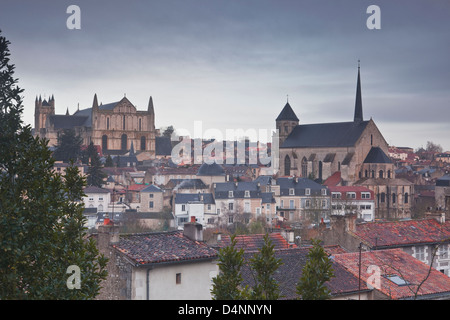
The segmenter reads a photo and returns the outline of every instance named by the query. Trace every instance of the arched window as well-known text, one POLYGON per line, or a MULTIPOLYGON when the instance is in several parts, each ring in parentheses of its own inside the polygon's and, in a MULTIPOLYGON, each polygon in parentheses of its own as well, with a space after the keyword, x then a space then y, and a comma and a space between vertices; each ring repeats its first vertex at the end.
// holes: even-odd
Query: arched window
POLYGON ((103 135, 102 138, 102 151, 108 150, 108 139, 107 135, 103 135))
POLYGON ((121 150, 127 150, 127 135, 125 134, 124 133, 121 137, 121 150))
POLYGON ((375 178, 375 172, 373 169, 371 172, 371 177, 374 178, 375 178))
POLYGON ((289 176, 290 175, 291 161, 289 156, 287 154, 284 161, 285 171, 284 169, 285 173, 284 171, 285 176, 289 176))
POLYGON ((368 177, 368 170, 366 168, 365 173, 365 177, 368 177))
POLYGON ((302 160, 301 165, 301 171, 302 177, 307 178, 307 170, 308 172, 307 160, 305 156, 302 160))
POLYGON ((145 136, 142 136, 141 139, 141 143, 140 150, 143 150, 141 151, 145 150, 146 143, 146 139, 145 136))
POLYGON ((110 121, 109 116, 106 120, 106 127, 108 131, 110 126, 110 121))
POLYGON ((394 193, 392 193, 392 203, 395 204, 396 202, 396 194, 394 193))
POLYGON ((98 207, 98 212, 103 212, 103 206, 101 203, 98 207))
MULTIPOLYGON (((141 118, 139 118, 139 131, 142 131, 141 120, 141 118)), ((142 150, 144 150, 143 148, 142 150)))
POLYGON ((383 178, 383 170, 380 170, 379 173, 379 178, 383 178))
POLYGON ((391 178, 391 170, 388 170, 387 173, 387 178, 391 178))
POLYGON ((409 199, 407 198, 409 197, 408 193, 405 193, 404 198, 404 202, 405 204, 408 203, 409 199))
POLYGON ((380 199, 381 203, 383 203, 385 202, 385 193, 383 193, 385 192, 381 193, 381 201, 380 199))
POLYGON ((123 119, 123 130, 125 130, 126 121, 126 117, 124 114, 123 119))

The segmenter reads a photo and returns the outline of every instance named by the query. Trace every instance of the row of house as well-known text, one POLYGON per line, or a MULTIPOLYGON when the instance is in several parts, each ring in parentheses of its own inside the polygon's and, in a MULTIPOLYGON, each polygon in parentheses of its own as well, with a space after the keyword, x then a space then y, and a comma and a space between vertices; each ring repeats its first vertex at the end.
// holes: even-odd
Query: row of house
MULTIPOLYGON (((450 224, 442 218, 395 222, 354 224, 348 221, 353 215, 335 216, 331 229, 334 233, 340 232, 341 242, 327 243, 330 237, 324 236, 324 248, 332 262, 334 276, 327 284, 333 300, 376 300, 389 299, 402 300, 425 299, 450 299, 450 280, 448 271, 450 247, 450 224)), ((189 300, 211 300, 212 279, 219 273, 217 260, 220 249, 230 244, 230 236, 216 233, 212 241, 206 242, 203 238, 203 229, 202 224, 193 221, 185 223, 183 231, 157 232, 153 233, 120 235, 117 228, 113 223, 100 226, 97 238, 100 251, 110 257, 108 269, 110 275, 103 285, 98 299, 189 300)), ((268 233, 274 247, 275 257, 281 259, 282 263, 274 276, 279 285, 282 299, 291 300, 300 298, 296 292, 296 286, 306 262, 310 246, 304 241, 294 238, 291 229, 283 232, 268 233)), ((245 251, 242 271, 243 285, 253 286, 255 280, 248 263, 253 256, 263 245, 263 234, 236 236, 237 248, 245 251)))

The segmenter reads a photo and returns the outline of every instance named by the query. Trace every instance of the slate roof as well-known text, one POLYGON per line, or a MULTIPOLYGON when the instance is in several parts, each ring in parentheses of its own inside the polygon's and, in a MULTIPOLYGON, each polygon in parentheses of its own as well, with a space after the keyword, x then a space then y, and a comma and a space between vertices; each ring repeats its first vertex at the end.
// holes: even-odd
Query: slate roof
POLYGON ((441 177, 436 180, 436 186, 450 186, 450 175, 448 174, 445 175, 441 177))
POLYGON ((170 138, 164 137, 155 137, 155 151, 156 155, 163 155, 167 156, 171 155, 172 150, 172 146, 170 138))
MULTIPOLYGON (((248 235, 236 235, 235 240, 236 240, 236 244, 235 248, 239 249, 243 249, 247 252, 256 252, 263 247, 264 243, 264 234, 250 234, 248 235)), ((283 236, 279 233, 269 233, 269 237, 272 242, 272 244, 276 250, 281 249, 285 249, 297 247, 295 244, 289 244, 283 236)), ((222 240, 218 242, 218 247, 228 247, 231 243, 231 236, 227 235, 222 236, 222 240)))
POLYGON ((200 179, 170 179, 168 183, 167 182, 166 187, 170 188, 183 189, 206 189, 208 188, 206 184, 200 179))
POLYGON ((191 202, 201 202, 205 204, 214 204, 215 202, 212 194, 210 193, 200 193, 202 194, 194 193, 177 193, 175 197, 175 204, 185 204, 191 202))
MULTIPOLYGON (((423 299, 441 297, 450 297, 450 278, 444 274, 422 262, 416 259, 401 249, 390 249, 365 252, 361 252, 361 282, 366 283, 369 279, 373 279, 375 270, 374 267, 378 267, 380 272, 380 287, 376 289, 393 299, 414 299, 414 293, 417 289, 418 284, 426 278, 429 271, 431 271, 426 281, 424 281, 418 293, 418 299, 423 299), (399 276, 411 285, 399 285, 385 277, 395 275, 399 276)), ((354 253, 336 254, 333 259, 344 267, 348 271, 358 278, 359 271, 359 251, 354 253)))
POLYGON ((245 180, 240 182, 231 182, 215 183, 214 194, 215 192, 215 198, 220 199, 229 199, 229 191, 233 191, 233 198, 261 198, 262 194, 261 189, 255 181, 246 182, 245 180), (245 197, 245 191, 249 191, 250 197, 245 197))
POLYGON ((425 219, 421 220, 414 220, 387 222, 378 222, 359 224, 356 227, 355 235, 372 248, 379 248, 407 246, 430 243, 435 243, 446 240, 448 243, 450 240, 450 224, 441 224, 434 219, 425 219))
POLYGON ((276 119, 276 121, 286 120, 299 121, 295 113, 288 102, 286 104, 279 115, 276 119))
POLYGON ((363 121, 359 122, 350 122, 328 123, 297 125, 292 131, 280 147, 283 148, 300 148, 323 147, 353 147, 365 129, 369 121, 363 121))
POLYGON ((90 127, 91 125, 89 120, 89 116, 83 115, 50 115, 49 118, 50 124, 56 129, 71 129, 75 127, 87 126, 90 127))
POLYGON ((150 185, 145 188, 141 190, 141 193, 146 193, 163 192, 160 188, 154 185, 150 185))
POLYGON ((294 189, 294 194, 297 196, 305 196, 305 190, 309 188, 312 196, 320 196, 323 189, 327 189, 327 186, 324 186, 312 180, 305 178, 295 178, 290 177, 286 178, 277 178, 277 184, 280 185, 280 196, 286 196, 290 195, 289 193, 289 189, 294 189))
POLYGON ((197 174, 197 176, 223 176, 225 175, 225 171, 222 167, 222 166, 214 162, 213 164, 203 163, 199 168, 197 174))
POLYGON ((392 160, 385 154, 381 148, 377 147, 372 147, 368 154, 367 155, 364 161, 364 163, 392 163, 392 160))
POLYGON ((214 259, 217 257, 217 251, 202 242, 192 240, 184 236, 182 231, 174 231, 172 232, 150 233, 143 234, 121 235, 118 243, 112 246, 117 250, 126 256, 137 265, 141 265, 165 263, 170 263, 187 262, 195 260, 214 259))
POLYGON ((94 186, 88 186, 83 189, 84 193, 88 194, 89 193, 110 193, 110 191, 106 189, 101 188, 94 186))
MULTIPOLYGON (((279 285, 280 292, 283 300, 291 300, 300 298, 296 292, 296 286, 298 281, 301 276, 303 267, 307 263, 309 248, 301 247, 303 248, 294 248, 275 251, 275 257, 281 259, 283 264, 278 269, 274 276, 279 285)), ((334 276, 326 285, 330 290, 332 296, 339 296, 345 294, 351 294, 358 291, 358 278, 348 271, 342 266, 332 260, 335 277, 334 276)), ((249 261, 253 256, 255 252, 248 252, 244 254, 245 261, 241 270, 244 279, 243 286, 247 285, 254 286, 254 276, 249 267, 249 261)), ((362 283, 361 290, 363 292, 369 290, 365 283, 362 283)))

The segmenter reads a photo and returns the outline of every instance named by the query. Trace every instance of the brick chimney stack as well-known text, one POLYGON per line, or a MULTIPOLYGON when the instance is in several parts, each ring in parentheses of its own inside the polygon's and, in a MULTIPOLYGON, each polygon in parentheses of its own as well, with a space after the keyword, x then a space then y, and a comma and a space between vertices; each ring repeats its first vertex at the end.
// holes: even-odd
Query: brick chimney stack
POLYGON ((185 223, 184 226, 184 230, 183 235, 194 241, 197 241, 202 242, 203 240, 203 228, 201 224, 196 222, 194 216, 191 217, 191 222, 185 223))

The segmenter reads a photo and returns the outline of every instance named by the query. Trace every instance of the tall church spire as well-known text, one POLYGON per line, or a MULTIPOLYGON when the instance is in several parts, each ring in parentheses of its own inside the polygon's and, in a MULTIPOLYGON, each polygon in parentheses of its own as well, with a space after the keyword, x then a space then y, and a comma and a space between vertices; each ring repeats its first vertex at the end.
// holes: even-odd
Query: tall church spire
POLYGON ((363 121, 362 99, 361 92, 360 73, 360 62, 358 59, 358 70, 357 83, 356 98, 354 116, 354 122, 359 122, 363 121))

